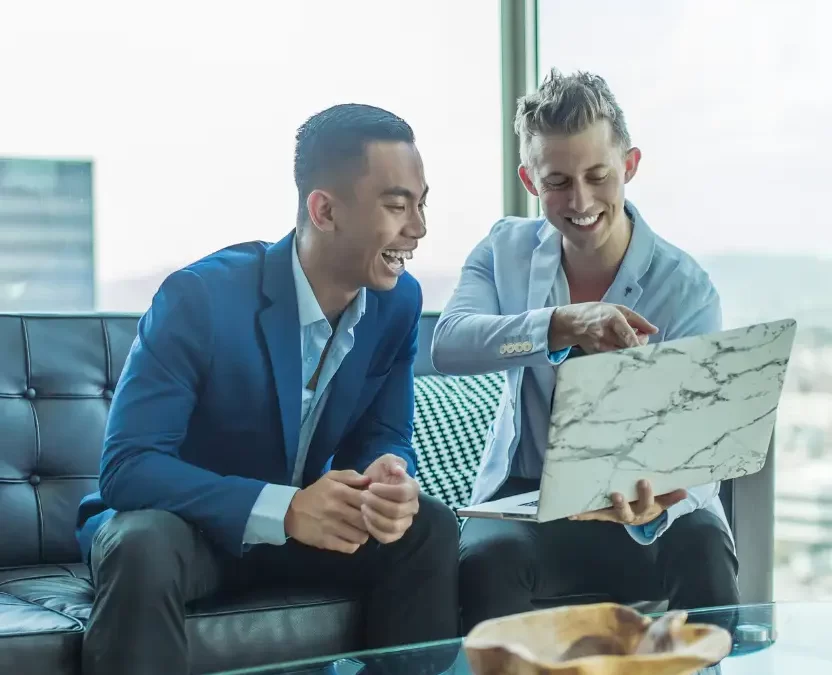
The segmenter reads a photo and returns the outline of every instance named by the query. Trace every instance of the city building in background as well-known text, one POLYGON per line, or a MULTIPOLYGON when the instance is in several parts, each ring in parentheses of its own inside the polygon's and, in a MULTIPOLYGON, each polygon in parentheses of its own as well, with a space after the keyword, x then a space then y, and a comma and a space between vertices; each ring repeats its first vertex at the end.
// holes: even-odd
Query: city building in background
POLYGON ((72 161, 0 157, 0 312, 92 311, 95 307, 94 232, 93 212, 92 163, 88 161, 72 161))

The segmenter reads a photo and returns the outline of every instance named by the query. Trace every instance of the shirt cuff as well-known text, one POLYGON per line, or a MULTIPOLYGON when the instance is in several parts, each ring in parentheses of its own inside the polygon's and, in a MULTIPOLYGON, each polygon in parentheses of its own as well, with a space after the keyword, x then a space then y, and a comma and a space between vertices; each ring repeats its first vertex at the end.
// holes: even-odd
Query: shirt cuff
POLYGON ((668 520, 668 515, 667 511, 663 511, 657 518, 649 522, 639 526, 627 526, 628 531, 636 542, 643 545, 647 545, 651 544, 658 538, 660 531, 664 530, 668 520))
POLYGON ((285 532, 285 517, 292 499, 299 488, 272 484, 267 484, 261 492, 253 507, 246 526, 243 537, 243 544, 249 546, 259 544, 284 545, 287 539, 285 532))
POLYGON ((547 356, 550 362, 554 365, 560 365, 568 356, 572 348, 571 346, 562 349, 557 351, 547 351, 547 356))

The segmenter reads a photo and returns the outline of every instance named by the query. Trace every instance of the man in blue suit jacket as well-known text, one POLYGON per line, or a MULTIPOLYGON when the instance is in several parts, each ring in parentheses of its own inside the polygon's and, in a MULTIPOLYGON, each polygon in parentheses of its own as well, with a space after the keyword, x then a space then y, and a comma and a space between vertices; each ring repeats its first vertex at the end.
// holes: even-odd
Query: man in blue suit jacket
POLYGON ((413 364, 421 306, 421 287, 403 268, 425 233, 424 211, 427 186, 411 128, 401 118, 374 107, 352 104, 333 107, 312 117, 298 131, 294 173, 300 197, 297 230, 276 244, 248 243, 227 247, 172 274, 160 287, 144 317, 115 392, 106 430, 99 493, 86 497, 80 506, 78 538, 94 574, 96 597, 84 643, 85 674, 188 673, 185 603, 242 584, 351 584, 367 590, 366 641, 368 648, 456 636, 458 526, 451 510, 419 493, 412 440, 413 364))
MULTIPOLYGON (((458 286, 438 322, 432 347, 436 369, 453 375, 505 371, 506 384, 473 491, 473 504, 539 489, 557 367, 565 358, 721 330, 720 300, 707 275, 691 257, 654 234, 633 204, 624 199, 624 187, 636 174, 641 152, 632 146, 621 111, 603 79, 586 73, 565 77, 553 70, 539 90, 519 102, 515 128, 521 139, 520 177, 529 192, 539 198, 544 219, 507 218, 499 222, 467 258, 458 286)), ((715 483, 655 497, 648 482, 639 482, 639 501, 629 504, 618 493, 610 496, 615 507, 539 525, 526 522, 472 519, 464 525, 461 542, 460 585, 464 630, 487 618, 533 609, 535 600, 581 593, 610 596, 618 602, 667 599, 673 609, 738 603, 737 564, 732 537, 715 483)))

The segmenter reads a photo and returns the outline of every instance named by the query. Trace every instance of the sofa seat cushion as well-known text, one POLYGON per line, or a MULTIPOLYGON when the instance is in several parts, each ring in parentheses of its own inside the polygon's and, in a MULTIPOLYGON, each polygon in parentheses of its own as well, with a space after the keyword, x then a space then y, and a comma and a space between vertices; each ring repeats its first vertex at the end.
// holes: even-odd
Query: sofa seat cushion
MULTIPOLYGON (((360 602, 353 594, 336 589, 278 589, 233 596, 217 596, 194 603, 188 609, 187 629, 194 674, 261 665, 265 663, 353 651, 361 646, 362 626, 360 602)), ((49 673, 80 673, 83 632, 93 603, 93 589, 86 565, 48 565, 0 570, 0 671, 22 675, 49 673)))
POLYGON ((22 675, 49 673, 80 673, 80 653, 83 632, 92 601, 92 591, 87 566, 78 564, 62 566, 32 566, 0 570, 0 671, 22 675))

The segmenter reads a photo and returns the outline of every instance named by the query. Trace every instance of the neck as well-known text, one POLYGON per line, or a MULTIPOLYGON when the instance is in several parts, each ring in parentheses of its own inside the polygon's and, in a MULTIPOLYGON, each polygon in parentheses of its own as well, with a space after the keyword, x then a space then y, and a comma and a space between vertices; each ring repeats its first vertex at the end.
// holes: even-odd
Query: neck
POLYGON ((337 264, 323 247, 312 241, 312 236, 297 236, 297 247, 300 264, 309 282, 319 306, 330 324, 334 325, 346 308, 358 294, 359 290, 339 281, 337 274, 337 264))
POLYGON ((628 248, 632 234, 632 223, 623 212, 620 223, 616 223, 606 241, 598 249, 582 249, 571 244, 564 238, 563 243, 564 270, 569 281, 580 286, 603 286, 605 290, 612 282, 615 277, 628 248))

